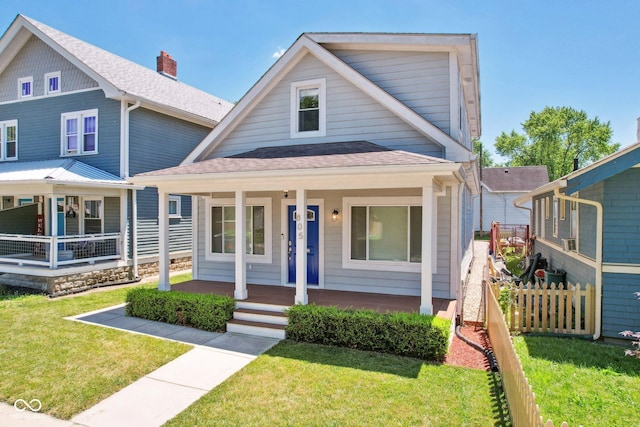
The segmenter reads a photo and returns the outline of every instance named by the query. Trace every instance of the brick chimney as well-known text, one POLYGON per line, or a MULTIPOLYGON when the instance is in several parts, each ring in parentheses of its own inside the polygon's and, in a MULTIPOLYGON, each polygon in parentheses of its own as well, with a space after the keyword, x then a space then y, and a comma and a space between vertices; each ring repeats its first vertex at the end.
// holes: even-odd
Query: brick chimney
POLYGON ((177 62, 168 54, 164 51, 161 51, 159 56, 157 58, 157 72, 161 74, 171 78, 177 81, 177 62))

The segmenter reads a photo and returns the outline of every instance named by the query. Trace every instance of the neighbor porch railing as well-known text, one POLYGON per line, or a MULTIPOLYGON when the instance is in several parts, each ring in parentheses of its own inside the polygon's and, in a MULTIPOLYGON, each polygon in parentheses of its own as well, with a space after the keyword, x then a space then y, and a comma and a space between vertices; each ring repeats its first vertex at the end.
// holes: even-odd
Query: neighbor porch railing
MULTIPOLYGON (((487 332, 497 360, 505 394, 507 400, 512 421, 514 426, 551 427, 555 425, 550 419, 544 423, 532 389, 525 374, 518 356, 513 346, 509 330, 497 299, 497 294, 493 294, 497 288, 491 289, 487 283, 484 288, 486 296, 486 316, 487 332)), ((564 422, 559 426, 568 427, 568 423, 564 422)))
POLYGON ((41 266, 55 269, 61 266, 65 266, 86 263, 92 264, 98 261, 121 259, 121 233, 106 233, 100 234, 61 236, 48 236, 0 234, 0 262, 15 264, 20 266, 27 265, 41 266))

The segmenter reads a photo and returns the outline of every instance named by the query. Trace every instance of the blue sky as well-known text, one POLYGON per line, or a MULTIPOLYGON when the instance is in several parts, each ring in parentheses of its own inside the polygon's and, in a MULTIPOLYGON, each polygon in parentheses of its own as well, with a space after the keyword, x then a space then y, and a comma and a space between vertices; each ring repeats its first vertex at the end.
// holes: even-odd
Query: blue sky
POLYGON ((69 34, 155 70, 155 58, 163 49, 178 61, 178 78, 184 82, 231 101, 237 101, 275 61, 274 53, 291 45, 301 33, 315 31, 457 33, 478 33, 483 140, 492 150, 496 137, 503 131, 519 130, 531 111, 538 111, 547 106, 570 106, 610 122, 614 131, 613 140, 624 147, 636 141, 636 119, 640 114, 640 37, 638 30, 640 3, 633 0, 603 1, 581 0, 440 1, 418 0, 337 0, 308 2, 256 0, 94 0, 85 2, 66 0, 2 0, 0 31, 6 29, 19 12, 69 34))

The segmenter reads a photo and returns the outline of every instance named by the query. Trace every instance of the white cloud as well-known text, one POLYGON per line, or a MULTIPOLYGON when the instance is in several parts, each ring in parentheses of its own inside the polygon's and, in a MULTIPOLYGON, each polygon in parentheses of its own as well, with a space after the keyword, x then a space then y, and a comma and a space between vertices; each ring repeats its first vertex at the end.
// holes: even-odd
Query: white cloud
POLYGON ((283 47, 278 46, 278 50, 272 54, 272 57, 277 59, 278 58, 279 58, 285 53, 286 49, 282 48, 283 47))

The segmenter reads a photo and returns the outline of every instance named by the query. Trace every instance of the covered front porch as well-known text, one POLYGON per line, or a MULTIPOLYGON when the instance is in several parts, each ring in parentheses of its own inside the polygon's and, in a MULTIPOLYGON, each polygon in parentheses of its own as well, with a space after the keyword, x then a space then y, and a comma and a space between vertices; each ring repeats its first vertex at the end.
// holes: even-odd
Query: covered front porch
MULTIPOLYGON (((421 298, 417 296, 394 295, 374 293, 354 292, 312 288, 307 288, 308 303, 324 306, 336 306, 340 308, 367 309, 382 312, 403 312, 416 313, 420 312, 421 298)), ((296 287, 247 284, 248 297, 242 302, 251 303, 284 306, 290 306, 295 304, 296 287)), ((196 293, 224 295, 234 297, 235 283, 201 280, 192 280, 172 285, 172 290, 196 293)), ((439 317, 451 320, 455 318, 456 308, 456 300, 432 298, 433 314, 439 317)))

